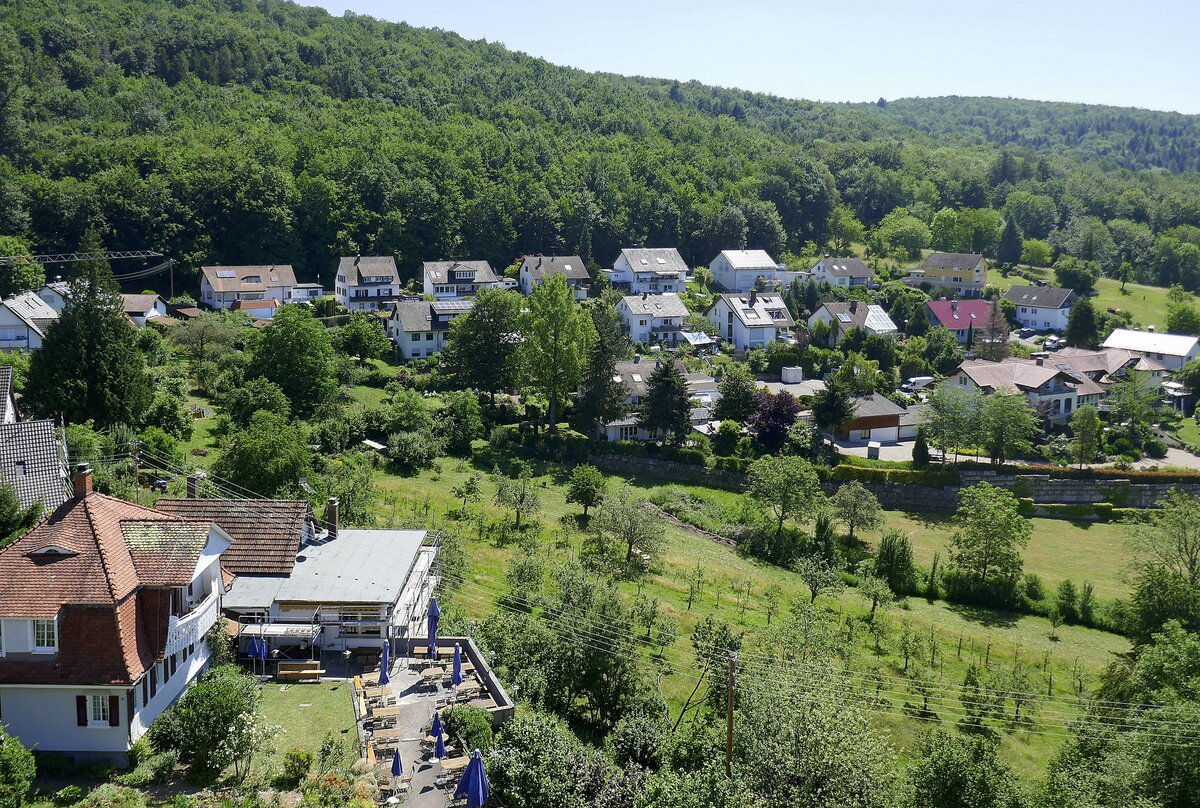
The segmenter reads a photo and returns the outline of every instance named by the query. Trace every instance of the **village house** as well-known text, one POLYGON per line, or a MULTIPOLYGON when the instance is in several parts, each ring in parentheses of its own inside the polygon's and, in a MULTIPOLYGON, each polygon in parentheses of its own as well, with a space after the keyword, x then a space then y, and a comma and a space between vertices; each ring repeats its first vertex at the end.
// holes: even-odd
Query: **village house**
POLYGON ((867 333, 894 339, 899 330, 886 311, 881 306, 860 301, 823 303, 808 319, 807 324, 810 332, 819 321, 829 327, 830 343, 836 345, 853 329, 864 329, 867 333))
POLYGON ((689 312, 679 295, 671 293, 653 295, 649 294, 624 296, 617 304, 617 310, 622 322, 622 330, 636 344, 662 343, 673 346, 679 342, 684 319, 688 316, 689 312))
POLYGON ((47 331, 59 315, 41 298, 32 292, 24 292, 0 301, 0 349, 9 350, 32 351, 40 348, 47 331))
POLYGON ((15 397, 12 384, 13 376, 13 370, 11 366, 0 366, 0 424, 9 424, 16 423, 18 419, 15 397))
POLYGON ((1067 288, 1030 286, 1011 286, 1006 292, 1003 298, 1016 305, 1016 319, 1024 327, 1040 330, 1065 331, 1067 326, 1071 309, 1078 298, 1073 290, 1067 288))
POLYGON ((1065 363, 1055 363, 1053 359, 1038 358, 1028 360, 1011 358, 998 362, 983 360, 969 360, 964 362, 940 384, 985 394, 1023 394, 1040 417, 1052 423, 1065 423, 1079 407, 1088 404, 1099 406, 1105 394, 1104 387, 1084 374, 1073 370, 1065 363))
POLYGON ((853 417, 838 433, 838 438, 851 442, 866 442, 871 441, 893 443, 898 441, 902 418, 906 411, 904 407, 888 399, 879 393, 852 395, 853 417))
POLYGON ((727 293, 718 295, 705 313, 706 318, 718 329, 722 338, 735 346, 736 350, 745 351, 755 347, 764 347, 790 333, 789 329, 795 326, 795 322, 779 294, 751 291, 745 294, 727 293))
POLYGON ((311 288, 297 283, 292 265, 280 264, 275 265, 227 266, 202 266, 200 302, 212 309, 231 310, 239 302, 274 300, 279 304, 303 301, 308 293, 301 294, 296 291, 311 288))
POLYGON ((1102 347, 1123 349, 1160 362, 1170 371, 1176 371, 1200 353, 1200 340, 1195 336, 1168 334, 1151 331, 1137 331, 1125 329, 1115 329, 1105 341, 1102 347))
MULTIPOLYGON (((376 657, 382 639, 404 639, 424 633, 425 608, 436 581, 431 571, 440 546, 440 534, 422 530, 368 530, 339 528, 339 502, 330 498, 323 519, 316 521, 306 501, 189 498, 158 501, 159 510, 184 518, 210 520, 230 533, 232 543, 223 566, 236 576, 223 600, 224 613, 236 623, 243 646, 253 637, 262 637, 272 649, 285 651, 290 658, 302 658, 322 650, 368 649, 376 657)), ((189 478, 189 493, 201 488, 196 474, 189 478)))
POLYGON ((335 288, 335 297, 340 304, 352 310, 383 310, 399 299, 401 292, 399 275, 394 258, 390 256, 360 256, 342 257, 337 270, 335 288))
POLYGON ((921 267, 912 270, 904 282, 930 290, 940 287, 951 287, 960 297, 975 298, 981 297, 987 282, 987 261, 981 254, 968 254, 935 252, 926 257, 921 267))
POLYGON ((271 321, 278 310, 284 304, 278 300, 269 298, 257 300, 236 301, 232 307, 233 311, 242 311, 256 321, 271 321))
POLYGON ((406 359, 414 359, 431 357, 442 351, 446 345, 450 324, 453 319, 472 310, 475 303, 471 300, 407 300, 395 303, 387 324, 387 333, 392 340, 400 357, 406 359))
MULTIPOLYGON (((641 406, 649 388, 649 379, 657 363, 652 361, 643 362, 639 356, 632 361, 616 363, 614 379, 621 381, 629 394, 626 403, 631 409, 631 413, 624 418, 605 424, 603 428, 605 439, 610 441, 623 440, 650 440, 655 437, 639 425, 639 418, 636 410, 641 406)), ((720 397, 717 381, 706 373, 689 373, 679 359, 667 360, 673 362, 686 379, 690 400, 693 406, 691 415, 693 426, 707 424, 710 419, 709 413, 720 397)))
POLYGON ((145 328, 150 321, 156 318, 168 318, 167 301, 157 294, 121 294, 123 309, 126 315, 137 328, 145 328))
MULTIPOLYGON (((72 489, 68 471, 66 442, 63 431, 54 420, 16 421, 15 410, 12 414, 13 420, 0 424, 0 480, 12 487, 23 510, 39 503, 44 513, 52 512, 69 498, 72 489)), ((11 407, 11 400, 4 406, 11 407)))
POLYGON ((626 248, 618 255, 611 270, 602 270, 614 286, 635 295, 646 294, 679 293, 684 291, 689 268, 675 248, 626 248))
POLYGON ((423 262, 423 294, 432 296, 438 300, 455 300, 472 297, 480 290, 486 288, 505 288, 503 280, 484 259, 475 261, 445 261, 423 262))
POLYGON ((773 288, 782 283, 787 283, 802 273, 788 272, 786 265, 776 263, 765 250, 724 250, 708 263, 714 279, 727 292, 747 292, 753 289, 773 288))
POLYGON ((527 296, 550 275, 560 274, 564 277, 576 300, 583 300, 587 298, 591 287, 591 278, 580 256, 536 256, 525 256, 519 270, 519 289, 522 294, 527 296))
POLYGON ((125 765, 128 749, 206 667, 211 654, 204 636, 219 618, 223 586, 220 558, 232 541, 221 528, 205 520, 189 521, 93 492, 92 472, 84 465, 75 473, 73 496, 29 532, 0 552, 0 577, 6 584, 0 603, 0 708, 7 731, 28 748, 125 765))
POLYGON ((825 256, 810 268, 809 275, 814 281, 823 282, 833 286, 847 288, 851 286, 861 286, 868 285, 874 280, 874 271, 860 259, 855 257, 837 257, 825 256))
POLYGON ((941 299, 925 301, 925 313, 930 326, 942 326, 953 332, 960 343, 966 344, 973 333, 978 335, 980 329, 987 327, 991 314, 991 302, 979 299, 949 300, 941 299))
POLYGON ((1092 380, 1105 386, 1134 374, 1149 388, 1157 390, 1166 382, 1169 372, 1163 363, 1126 349, 1116 348, 1105 348, 1095 350, 1067 347, 1053 353, 1053 364, 1057 367, 1066 367, 1075 373, 1085 375, 1092 380))
POLYGON ((60 315, 65 308, 70 291, 70 285, 67 281, 57 280, 48 283, 37 292, 38 297, 57 313, 60 315))

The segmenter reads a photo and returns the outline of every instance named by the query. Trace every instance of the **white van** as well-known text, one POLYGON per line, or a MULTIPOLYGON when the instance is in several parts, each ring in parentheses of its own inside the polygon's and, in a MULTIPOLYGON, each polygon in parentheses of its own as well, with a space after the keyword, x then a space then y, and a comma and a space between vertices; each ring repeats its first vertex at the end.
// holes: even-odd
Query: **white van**
POLYGON ((913 392, 924 388, 934 383, 935 378, 931 376, 919 376, 909 378, 901 387, 902 392, 913 392))

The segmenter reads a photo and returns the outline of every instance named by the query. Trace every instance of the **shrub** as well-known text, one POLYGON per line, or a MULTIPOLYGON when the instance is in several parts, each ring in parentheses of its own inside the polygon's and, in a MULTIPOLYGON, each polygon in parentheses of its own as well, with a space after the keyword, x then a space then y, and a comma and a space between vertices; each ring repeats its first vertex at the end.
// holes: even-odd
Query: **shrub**
POLYGON ((461 739, 466 750, 478 749, 483 752, 488 752, 493 744, 493 734, 490 717, 486 710, 468 705, 459 705, 451 707, 444 711, 443 716, 446 732, 452 737, 461 739))
POLYGON ((0 728, 0 808, 16 808, 24 804, 24 800, 30 789, 37 772, 34 754, 26 749, 17 738, 9 735, 0 728))
POLYGON ((591 452, 598 454, 605 454, 644 457, 648 453, 645 444, 633 441, 599 441, 591 444, 591 452))
POLYGON ((53 794, 53 800, 56 805, 63 806, 72 806, 79 802, 84 798, 85 794, 84 790, 78 785, 68 785, 53 794))
POLYGON ((1166 456, 1167 452, 1167 448, 1164 442, 1156 438, 1151 438, 1144 441, 1142 448, 1146 456, 1153 458, 1162 458, 1166 456))
MULTIPOLYGON (((213 777, 220 773, 226 762, 221 756, 221 747, 235 721, 242 715, 256 712, 261 697, 256 680, 246 675, 237 666, 225 665, 211 670, 199 681, 189 688, 171 712, 176 713, 179 730, 174 740, 181 757, 190 765, 190 775, 201 780, 213 777)), ((150 741, 159 748, 154 738, 150 741)))
POLYGON ((429 467, 442 452, 443 446, 441 441, 433 436, 427 429, 416 431, 402 431, 391 434, 388 439, 387 448, 388 455, 397 470, 410 472, 429 467))
POLYGON ((714 468, 720 470, 741 473, 746 473, 752 461, 750 458, 742 457, 716 457, 714 460, 714 468))
POLYGON ((144 736, 156 752, 162 752, 181 748, 183 743, 183 729, 180 723, 180 718, 176 708, 172 706, 166 710, 153 722, 144 736))
POLYGON ((710 456, 701 451, 696 449, 668 446, 663 448, 660 455, 662 459, 690 465, 704 466, 708 465, 710 456))
POLYGON ((76 804, 76 808, 146 808, 148 804, 146 796, 134 789, 110 783, 106 783, 93 790, 81 801, 76 804))
POLYGON ((959 474, 951 469, 925 470, 894 468, 860 467, 847 464, 841 464, 834 468, 831 474, 832 479, 845 482, 854 481, 865 483, 910 484, 934 488, 953 486, 959 484, 959 474))
POLYGON ((40 752, 35 756, 36 768, 40 776, 56 779, 63 779, 73 776, 77 770, 73 761, 64 755, 48 752, 40 752))
POLYGON ((1034 573, 1026 573, 1024 577, 1022 586, 1025 596, 1034 601, 1042 601, 1045 597, 1045 588, 1039 576, 1034 573))
POLYGON ((295 789, 306 779, 313 764, 314 756, 310 751, 297 747, 292 747, 285 752, 282 763, 282 768, 275 782, 276 786, 282 789, 289 790, 295 789))
POLYGON ((148 785, 165 783, 170 780, 179 759, 179 754, 177 750, 169 751, 150 756, 142 760, 130 771, 115 778, 115 782, 131 787, 140 788, 148 785))

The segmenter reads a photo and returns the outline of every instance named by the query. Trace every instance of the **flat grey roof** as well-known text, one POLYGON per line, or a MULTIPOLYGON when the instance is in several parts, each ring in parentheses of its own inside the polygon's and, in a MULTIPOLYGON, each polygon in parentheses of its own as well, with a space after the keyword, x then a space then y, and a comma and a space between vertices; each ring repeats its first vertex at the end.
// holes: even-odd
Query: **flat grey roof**
POLYGON ((268 609, 274 601, 281 585, 286 579, 282 576, 238 575, 222 599, 222 607, 233 610, 268 609))
POLYGON ((328 539, 302 546, 290 576, 283 580, 275 597, 278 602, 361 603, 391 604, 396 602, 405 584, 409 572, 427 534, 426 530, 385 530, 341 529, 336 539, 328 539))

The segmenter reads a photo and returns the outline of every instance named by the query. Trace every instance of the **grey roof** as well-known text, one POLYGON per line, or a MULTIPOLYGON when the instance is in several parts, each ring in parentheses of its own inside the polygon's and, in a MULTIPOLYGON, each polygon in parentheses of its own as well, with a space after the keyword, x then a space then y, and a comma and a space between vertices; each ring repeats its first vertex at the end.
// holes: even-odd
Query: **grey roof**
POLYGON ((275 264, 271 265, 219 266, 202 266, 202 273, 216 292, 265 291, 270 288, 289 287, 296 285, 296 277, 292 266, 287 264, 275 264))
POLYGON ((555 273, 561 273, 569 280, 589 280, 590 276, 582 259, 578 256, 537 256, 525 256, 521 268, 522 272, 528 271, 532 281, 536 281, 555 273))
POLYGON ((468 284, 489 283, 494 283, 500 280, 488 262, 484 260, 475 261, 432 261, 423 263, 424 277, 434 284, 442 285, 460 283, 468 284), (469 280, 455 281, 454 274, 460 271, 469 271, 473 274, 469 280))
POLYGON ((401 330, 405 332, 426 332, 446 328, 453 317, 471 311, 475 302, 470 300, 458 301, 444 301, 406 300, 395 302, 391 319, 399 322, 401 330))
POLYGON ((1015 285, 1008 289, 1003 298, 1018 305, 1057 309, 1073 303, 1075 295, 1073 289, 1058 287, 1046 287, 1015 285))
POLYGON ((688 273, 688 267, 677 250, 673 248, 625 248, 620 252, 634 271, 651 271, 663 273, 688 273))
POLYGON ((740 250, 723 250, 710 264, 715 263, 716 259, 723 256, 732 268, 736 270, 775 270, 779 268, 774 259, 764 250, 740 250))
POLYGON ((57 312, 33 292, 24 292, 3 300, 3 305, 8 308, 15 315, 38 333, 44 337, 49 327, 58 317, 57 312))
POLYGON ((827 302, 822 305, 843 330, 851 328, 865 328, 875 333, 883 334, 896 332, 898 329, 885 310, 880 306, 859 301, 827 302))
POLYGON ((674 293, 665 293, 656 295, 630 295, 623 298, 624 304, 633 315, 642 315, 661 318, 674 317, 685 317, 689 314, 688 310, 679 295, 674 293))
POLYGON ((355 256, 351 257, 341 257, 338 269, 339 274, 343 274, 350 285, 361 285, 369 283, 399 283, 399 276, 394 258, 390 256, 355 256), (381 281, 368 281, 367 278, 385 278, 381 281))
POLYGON ((854 257, 826 257, 821 260, 833 275, 851 277, 872 278, 875 274, 861 259, 854 257))
POLYGON ((905 413, 905 408, 878 393, 860 394, 852 397, 855 418, 886 416, 895 415, 899 416, 905 413))
POLYGON ((973 269, 984 257, 980 254, 933 252, 923 261, 923 266, 928 268, 973 269))
POLYGON ((928 417, 928 405, 912 405, 906 409, 899 419, 902 426, 919 426, 925 423, 928 417))
POLYGON ((286 579, 282 576, 238 575, 231 585, 229 590, 222 598, 222 607, 233 610, 268 609, 274 602, 281 586, 286 579))
POLYGON ((121 294, 123 309, 126 314, 135 315, 145 314, 155 309, 158 301, 163 300, 158 294, 121 294))
POLYGON ((12 366, 0 366, 0 415, 3 414, 6 401, 12 398, 13 393, 12 388, 12 366))
POLYGON ((66 501, 71 493, 64 448, 54 421, 48 419, 0 425, 0 479, 13 487, 23 508, 41 502, 46 512, 52 512, 66 501))
POLYGON ((391 604, 398 599, 427 533, 423 530, 384 530, 342 529, 336 538, 319 541, 301 548, 291 574, 283 580, 275 597, 280 602, 298 601, 320 603, 368 603, 391 604))
POLYGON ((718 299, 724 299, 739 321, 747 327, 760 327, 770 325, 780 328, 789 328, 796 325, 780 294, 750 292, 748 293, 724 293, 717 296, 708 311, 712 310, 718 299))

